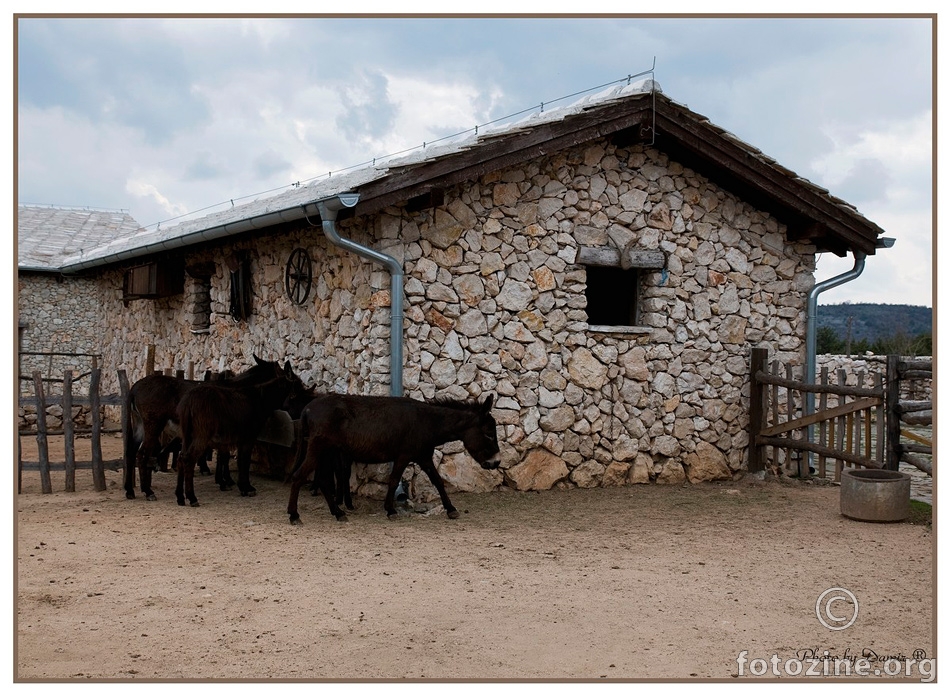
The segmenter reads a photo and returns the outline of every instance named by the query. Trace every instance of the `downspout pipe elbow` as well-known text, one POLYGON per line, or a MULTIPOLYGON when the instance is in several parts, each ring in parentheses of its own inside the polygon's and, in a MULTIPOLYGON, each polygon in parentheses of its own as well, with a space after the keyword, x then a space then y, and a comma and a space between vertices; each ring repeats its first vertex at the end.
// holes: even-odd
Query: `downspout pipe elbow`
POLYGON ((815 384, 817 336, 817 315, 818 297, 821 293, 849 282, 860 276, 864 270, 866 258, 866 253, 859 251, 854 251, 854 265, 851 270, 839 275, 816 284, 807 296, 806 350, 805 383, 810 384, 815 384))
POLYGON ((354 207, 358 203, 359 193, 343 193, 316 203, 321 219, 322 229, 327 238, 335 245, 383 266, 389 271, 391 280, 390 375, 390 396, 403 396, 403 299, 404 271, 399 261, 391 256, 341 236, 336 228, 337 213, 341 210, 354 207))

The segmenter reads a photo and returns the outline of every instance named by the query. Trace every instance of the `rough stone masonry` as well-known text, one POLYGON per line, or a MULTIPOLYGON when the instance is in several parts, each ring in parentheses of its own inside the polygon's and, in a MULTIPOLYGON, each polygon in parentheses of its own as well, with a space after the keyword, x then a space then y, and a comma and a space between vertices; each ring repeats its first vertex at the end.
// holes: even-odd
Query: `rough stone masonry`
MULTIPOLYGON (((449 188, 443 205, 410 212, 403 205, 340 223, 340 233, 397 258, 405 267, 405 395, 421 399, 495 396, 504 464, 498 471, 482 471, 455 442, 437 453, 444 478, 458 489, 483 491, 506 485, 522 490, 566 486, 592 487, 647 483, 680 483, 729 478, 746 466, 750 348, 769 345, 773 358, 792 364, 803 364, 806 296, 814 281, 815 247, 786 241, 782 224, 649 146, 617 147, 602 139, 449 188), (585 289, 587 268, 577 261, 581 247, 662 251, 666 266, 643 273, 639 326, 592 330, 587 319, 585 289)), ((142 375, 146 346, 153 342, 166 365, 182 368, 192 361, 198 370, 243 369, 254 354, 290 360, 305 380, 323 390, 385 395, 389 381, 389 276, 383 269, 330 245, 318 228, 306 226, 188 255, 186 265, 215 264, 211 278, 187 278, 183 296, 122 305, 120 272, 106 273, 101 313, 107 365, 125 366, 134 380, 142 375), (228 315, 229 279, 225 258, 241 249, 251 252, 254 316, 238 323, 228 315), (303 246, 314 259, 313 293, 303 306, 293 305, 284 288, 284 270, 291 250, 303 246), (212 313, 205 329, 196 331, 209 296, 212 313)), ((378 467, 358 467, 359 493, 377 495, 385 477, 378 467)), ((427 485, 416 476, 419 492, 427 485)))

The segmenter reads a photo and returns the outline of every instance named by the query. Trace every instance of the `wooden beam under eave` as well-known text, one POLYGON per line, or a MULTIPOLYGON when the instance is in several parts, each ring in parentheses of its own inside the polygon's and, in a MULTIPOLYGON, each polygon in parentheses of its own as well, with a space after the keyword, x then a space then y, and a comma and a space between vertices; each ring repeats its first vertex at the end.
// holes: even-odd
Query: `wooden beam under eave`
POLYGON ((649 115, 645 101, 633 106, 627 104, 624 109, 605 115, 604 108, 566 120, 540 125, 530 130, 521 131, 479 147, 473 147, 460 153, 399 170, 359 188, 360 200, 355 211, 358 215, 371 214, 438 187, 446 187, 473 180, 491 172, 515 166, 545 155, 608 136, 618 131, 643 125, 645 116, 649 115))
POLYGON ((826 226, 814 221, 806 221, 803 223, 788 223, 786 229, 786 236, 789 241, 810 241, 827 237, 831 231, 826 226))

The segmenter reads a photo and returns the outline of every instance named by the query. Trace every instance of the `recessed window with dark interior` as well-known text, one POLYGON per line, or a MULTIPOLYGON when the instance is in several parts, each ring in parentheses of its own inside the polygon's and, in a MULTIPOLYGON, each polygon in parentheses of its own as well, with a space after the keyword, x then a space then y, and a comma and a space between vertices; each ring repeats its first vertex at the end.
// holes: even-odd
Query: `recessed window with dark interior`
POLYGON ((618 267, 594 266, 586 266, 587 286, 586 292, 588 324, 607 326, 637 326, 639 317, 640 273, 638 268, 623 269, 618 267))

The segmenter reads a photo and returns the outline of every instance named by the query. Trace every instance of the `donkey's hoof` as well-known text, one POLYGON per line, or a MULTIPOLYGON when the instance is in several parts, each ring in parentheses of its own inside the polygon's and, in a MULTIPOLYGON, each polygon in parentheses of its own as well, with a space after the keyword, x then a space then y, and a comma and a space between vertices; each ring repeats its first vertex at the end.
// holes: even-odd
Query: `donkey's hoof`
POLYGON ((338 522, 345 523, 349 521, 349 517, 345 514, 341 514, 336 518, 338 522))
POLYGON ((151 493, 146 495, 146 500, 149 501, 157 501, 157 496, 153 493, 151 493))
POLYGON ((135 495, 134 492, 130 491, 126 491, 126 495, 125 493, 127 499, 131 500, 135 499, 135 495))
POLYGON ((450 510, 452 511, 447 511, 447 515, 449 519, 456 519, 460 517, 460 513, 456 510, 450 510))
POLYGON ((196 500, 191 502, 190 501, 190 506, 193 507, 199 507, 200 505, 200 503, 196 500))
POLYGON ((290 521, 291 525, 300 525, 302 524, 301 520, 299 516, 291 516, 290 521))
POLYGON ((178 498, 177 503, 180 506, 184 506, 185 504, 185 503, 184 499, 179 499, 178 498))
POLYGON ((251 489, 247 491, 241 491, 241 496, 244 497, 253 497, 257 495, 257 493, 256 489, 251 489))

